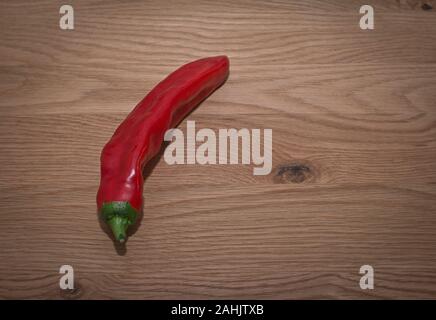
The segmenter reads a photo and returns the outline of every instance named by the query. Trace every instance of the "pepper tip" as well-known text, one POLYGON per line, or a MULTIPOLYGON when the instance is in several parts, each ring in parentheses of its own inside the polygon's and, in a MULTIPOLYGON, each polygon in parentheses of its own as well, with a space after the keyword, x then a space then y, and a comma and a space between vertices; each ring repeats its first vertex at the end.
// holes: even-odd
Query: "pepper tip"
POLYGON ((123 243, 126 241, 126 231, 129 224, 128 219, 124 217, 116 216, 112 218, 107 222, 111 228, 112 231, 115 238, 118 242, 123 243))

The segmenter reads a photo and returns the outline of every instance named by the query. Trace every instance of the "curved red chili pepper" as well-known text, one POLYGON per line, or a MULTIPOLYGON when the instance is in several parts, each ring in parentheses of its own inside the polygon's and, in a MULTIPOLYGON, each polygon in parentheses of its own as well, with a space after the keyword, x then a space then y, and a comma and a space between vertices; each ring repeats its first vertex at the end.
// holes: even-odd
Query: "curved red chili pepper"
POLYGON ((192 110, 224 82, 229 74, 229 59, 225 56, 218 56, 198 60, 187 64, 179 68, 158 84, 133 110, 119 126, 110 140, 104 147, 101 156, 101 176, 100 185, 97 195, 97 206, 102 217, 110 226, 116 239, 121 242, 125 242, 127 226, 134 224, 142 207, 143 178, 142 171, 145 164, 159 152, 164 135, 167 130, 174 127, 192 110))

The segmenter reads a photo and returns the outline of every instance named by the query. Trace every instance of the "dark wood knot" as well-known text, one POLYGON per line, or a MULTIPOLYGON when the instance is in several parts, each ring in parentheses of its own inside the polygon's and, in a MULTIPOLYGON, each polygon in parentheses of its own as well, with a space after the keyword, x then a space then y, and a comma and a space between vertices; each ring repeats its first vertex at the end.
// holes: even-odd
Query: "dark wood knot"
POLYGON ((83 293, 82 286, 76 280, 74 284, 74 289, 60 289, 60 294, 63 299, 71 300, 78 299, 83 295, 83 293))
POLYGON ((421 6, 422 10, 427 11, 432 10, 432 6, 428 3, 425 3, 421 6))
POLYGON ((293 163, 280 165, 276 168, 274 178, 274 183, 295 183, 312 182, 317 178, 318 174, 314 167, 309 162, 305 161, 294 161, 293 163))

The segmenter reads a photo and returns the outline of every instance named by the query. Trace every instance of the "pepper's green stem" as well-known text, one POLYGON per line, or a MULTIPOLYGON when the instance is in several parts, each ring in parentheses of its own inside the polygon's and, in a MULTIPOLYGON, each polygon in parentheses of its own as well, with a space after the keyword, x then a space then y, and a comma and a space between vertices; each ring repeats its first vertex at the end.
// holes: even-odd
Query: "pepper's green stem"
POLYGON ((126 231, 128 227, 129 223, 128 218, 119 216, 115 216, 112 218, 107 222, 111 228, 116 240, 120 242, 120 243, 124 243, 126 239, 126 231))
POLYGON ((101 214, 106 223, 109 225, 115 237, 115 239, 121 243, 125 242, 127 237, 126 232, 129 226, 135 223, 137 215, 136 210, 131 206, 129 202, 119 201, 104 203, 101 210, 101 214))

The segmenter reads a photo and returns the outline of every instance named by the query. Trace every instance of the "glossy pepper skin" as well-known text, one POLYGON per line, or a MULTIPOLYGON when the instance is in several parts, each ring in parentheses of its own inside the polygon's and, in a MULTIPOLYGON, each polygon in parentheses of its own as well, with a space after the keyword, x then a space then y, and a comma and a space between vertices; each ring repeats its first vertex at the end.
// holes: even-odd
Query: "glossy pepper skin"
POLYGON ((166 131, 174 127, 204 99, 225 82, 229 73, 229 60, 225 55, 197 60, 182 66, 164 79, 141 101, 137 105, 119 126, 101 153, 101 176, 99 189, 97 195, 97 207, 102 218, 111 228, 116 240, 122 242, 126 241, 126 232, 128 227, 134 224, 143 205, 143 177, 142 172, 145 164, 159 152, 166 131))

